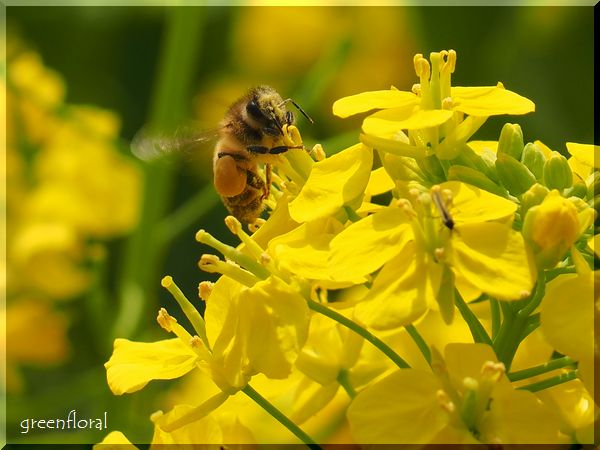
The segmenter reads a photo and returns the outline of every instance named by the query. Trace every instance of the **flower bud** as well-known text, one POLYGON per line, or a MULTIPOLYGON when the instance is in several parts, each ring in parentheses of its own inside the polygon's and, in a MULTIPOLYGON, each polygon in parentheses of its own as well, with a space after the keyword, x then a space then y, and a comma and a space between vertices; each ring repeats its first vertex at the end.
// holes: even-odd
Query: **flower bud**
POLYGON ((535 254, 536 261, 539 268, 550 268, 555 266, 564 256, 567 251, 579 237, 579 231, 580 227, 577 210, 572 202, 562 197, 557 190, 553 190, 546 196, 541 204, 530 208, 525 218, 522 233, 531 246, 535 254))
POLYGON ((521 162, 531 171, 538 181, 542 182, 543 178, 543 172, 544 166, 546 159, 543 152, 535 143, 529 143, 525 145, 521 158, 521 162))
POLYGON ((538 183, 536 183, 524 193, 521 199, 521 217, 525 217, 529 209, 542 203, 549 191, 546 187, 538 183))
POLYGON ((579 176, 574 177, 573 186, 565 191, 565 197, 576 197, 582 199, 586 198, 588 192, 588 188, 585 183, 579 176))
POLYGON ((551 157, 546 162, 544 166, 544 184, 550 189, 555 189, 562 190, 572 186, 573 180, 572 172, 567 160, 564 156, 557 152, 553 152, 551 157))
POLYGON ((520 160, 524 147, 523 134, 521 128, 518 124, 512 124, 506 123, 502 129, 498 143, 498 149, 497 151, 498 155, 503 154, 508 155, 517 160, 520 160))
POLYGON ((509 191, 513 195, 517 196, 522 194, 530 188, 536 181, 535 177, 526 166, 510 155, 503 153, 499 153, 496 162, 496 169, 501 182, 509 191))
POLYGON ((448 171, 448 180, 450 181, 457 180, 478 187, 492 193, 506 198, 508 195, 507 191, 502 187, 495 183, 489 178, 482 173, 469 167, 458 165, 450 167, 448 171))

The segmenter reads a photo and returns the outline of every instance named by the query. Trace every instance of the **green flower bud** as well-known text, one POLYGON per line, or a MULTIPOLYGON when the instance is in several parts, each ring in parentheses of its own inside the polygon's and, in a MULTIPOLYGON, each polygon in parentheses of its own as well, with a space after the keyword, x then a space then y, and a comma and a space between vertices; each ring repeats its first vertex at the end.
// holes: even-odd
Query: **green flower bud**
POLYGON ((588 176, 588 191, 586 196, 587 200, 592 200, 600 194, 600 172, 594 171, 591 176, 591 181, 588 176))
POLYGON ((487 177, 495 182, 499 181, 496 174, 495 165, 495 155, 491 152, 494 160, 484 158, 478 154, 470 147, 466 144, 464 144, 458 156, 452 162, 453 165, 460 165, 472 168, 481 172, 487 177))
POLYGON ((519 196, 529 189, 536 181, 535 177, 526 166, 508 154, 499 153, 496 162, 496 169, 501 182, 508 190, 512 195, 519 196))
POLYGON ((428 180, 434 183, 440 183, 446 180, 444 171, 437 156, 433 155, 420 159, 421 166, 424 171, 427 175, 428 180))
POLYGON ((521 217, 526 217, 527 212, 529 209, 542 203, 549 191, 546 187, 538 183, 536 183, 527 190, 523 195, 521 199, 521 217))
POLYGON ((574 180, 572 187, 565 190, 565 197, 576 197, 582 199, 586 198, 588 191, 588 189, 584 181, 581 178, 577 177, 574 180))
POLYGON ((448 181, 461 181, 483 189, 491 193, 507 198, 509 193, 502 187, 495 183, 489 178, 482 173, 469 167, 457 165, 451 167, 448 171, 448 181))
POLYGON ((551 157, 546 162, 544 166, 544 184, 550 189, 555 189, 562 190, 571 187, 573 182, 573 177, 571 169, 566 158, 558 152, 553 152, 551 157))
POLYGON ((510 156, 517 160, 520 160, 524 147, 523 134, 521 128, 518 124, 512 124, 506 123, 502 129, 498 143, 498 149, 497 151, 498 155, 505 154, 510 156))
POLYGON ((544 154, 540 148, 533 143, 529 143, 525 145, 521 158, 521 162, 533 173, 537 180, 541 182, 543 179, 543 173, 544 165, 546 161, 544 154))

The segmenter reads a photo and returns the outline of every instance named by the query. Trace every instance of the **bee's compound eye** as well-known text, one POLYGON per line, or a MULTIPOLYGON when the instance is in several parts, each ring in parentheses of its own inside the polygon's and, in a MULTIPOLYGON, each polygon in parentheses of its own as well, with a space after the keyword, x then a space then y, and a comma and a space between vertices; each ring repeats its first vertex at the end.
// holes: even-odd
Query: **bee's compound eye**
POLYGON ((260 108, 255 100, 252 100, 247 103, 246 110, 249 115, 253 118, 258 120, 263 119, 264 119, 264 115, 260 108))

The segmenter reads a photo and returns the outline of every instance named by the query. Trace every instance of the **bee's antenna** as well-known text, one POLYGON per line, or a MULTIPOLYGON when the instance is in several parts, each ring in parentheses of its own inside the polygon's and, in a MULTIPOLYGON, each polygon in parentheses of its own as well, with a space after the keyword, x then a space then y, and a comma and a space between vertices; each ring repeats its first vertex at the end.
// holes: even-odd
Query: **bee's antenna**
POLYGON ((289 102, 290 103, 292 103, 311 123, 314 124, 314 122, 312 118, 293 100, 291 98, 287 98, 289 99, 284 100, 281 105, 283 105, 289 102))

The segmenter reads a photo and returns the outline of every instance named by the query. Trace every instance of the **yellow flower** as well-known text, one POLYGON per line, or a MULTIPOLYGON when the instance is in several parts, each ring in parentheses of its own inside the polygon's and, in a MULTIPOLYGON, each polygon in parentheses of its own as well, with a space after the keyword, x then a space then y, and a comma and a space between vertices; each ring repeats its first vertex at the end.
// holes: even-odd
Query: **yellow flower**
POLYGON ((592 209, 586 206, 579 213, 572 200, 563 198, 557 190, 552 190, 544 199, 541 204, 528 209, 523 226, 523 234, 531 245, 535 254, 537 265, 541 268, 550 268, 557 264, 564 256, 567 251, 577 240, 582 233, 589 228, 593 221, 595 213, 592 209))
POLYGON ((538 392, 537 395, 545 403, 550 406, 560 415, 561 423, 560 429, 563 434, 567 435, 572 443, 585 444, 594 444, 594 424, 600 417, 600 410, 591 395, 585 388, 581 381, 576 379, 538 392))
POLYGON ((363 142, 367 145, 389 152, 419 158, 434 152, 441 159, 451 159, 457 156, 460 150, 460 145, 465 143, 485 121, 490 116, 505 114, 524 114, 534 111, 535 106, 531 101, 508 90, 499 82, 497 86, 485 87, 451 87, 451 75, 454 71, 456 62, 456 52, 452 50, 430 54, 431 65, 420 53, 414 56, 415 71, 420 78, 420 84, 413 86, 413 92, 400 91, 392 87, 389 91, 366 92, 337 100, 333 106, 333 113, 341 118, 376 109, 383 109, 365 118, 363 125, 363 142))
POLYGON ((460 443, 519 444, 560 443, 557 417, 531 393, 512 389, 504 374, 504 366, 498 362, 491 348, 482 344, 450 344, 446 346, 444 361, 440 357, 434 358, 433 372, 415 369, 398 370, 360 392, 348 410, 348 417, 353 435, 357 443, 381 444, 422 444, 435 443, 456 444, 460 443))
POLYGON ((377 275, 369 292, 356 308, 356 318, 367 325, 377 328, 388 328, 410 323, 424 313, 434 300, 453 291, 454 281, 444 282, 444 277, 454 277, 459 290, 470 299, 484 292, 502 299, 513 300, 522 298, 533 286, 534 278, 521 235, 503 223, 512 216, 517 207, 514 203, 474 187, 458 182, 447 182, 432 190, 432 194, 416 194, 414 208, 405 202, 403 208, 386 208, 352 224, 330 242, 331 252, 328 269, 323 275, 338 281, 352 281, 381 269, 377 275), (437 207, 432 199, 441 196, 441 191, 453 200, 437 207))
POLYGON ((567 142, 566 145, 568 151, 571 156, 569 159, 569 164, 573 172, 579 176, 584 180, 588 177, 593 170, 599 168, 600 154, 600 146, 567 142))
POLYGON ((541 329, 547 341, 559 352, 569 356, 580 363, 579 368, 579 374, 589 392, 593 392, 594 320, 594 273, 590 271, 583 274, 563 274, 551 281, 547 286, 545 296, 541 305, 541 329))
POLYGON ((361 203, 365 188, 369 180, 373 158, 372 151, 361 144, 358 144, 314 164, 307 180, 299 194, 289 205, 290 216, 297 222, 305 222, 328 216, 335 216, 346 206, 352 208, 358 207, 361 203))
MULTIPOLYGON (((261 373, 270 378, 285 378, 290 374, 292 366, 306 337, 308 322, 308 308, 304 299, 280 280, 271 277, 248 288, 224 276, 212 287, 205 314, 206 323, 195 313, 185 310, 199 335, 193 336, 162 308, 157 320, 165 330, 175 333, 178 338, 150 343, 133 342, 123 339, 116 339, 113 355, 106 364, 108 385, 115 394, 131 393, 143 388, 150 380, 179 378, 196 368, 203 369, 220 389, 218 393, 183 415, 173 412, 163 429, 170 432, 202 418, 225 401, 231 395, 245 387, 253 375, 261 373)), ((177 289, 169 277, 165 277, 162 284, 169 290, 177 289)), ((186 299, 186 306, 192 306, 186 299)))
POLYGON ((0 323, 7 323, 4 335, 6 340, 6 367, 7 371, 6 382, 8 391, 18 391, 24 386, 18 371, 18 365, 24 365, 37 367, 57 365, 65 361, 70 352, 67 336, 68 321, 64 315, 53 311, 47 302, 33 299, 19 299, 7 307, 6 311, 0 313, 3 317, 0 323))

